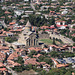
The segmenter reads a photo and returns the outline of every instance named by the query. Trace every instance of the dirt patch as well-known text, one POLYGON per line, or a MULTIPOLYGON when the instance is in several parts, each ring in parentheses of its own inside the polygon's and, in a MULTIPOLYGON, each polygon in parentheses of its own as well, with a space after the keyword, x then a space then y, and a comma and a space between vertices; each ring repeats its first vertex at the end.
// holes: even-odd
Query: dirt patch
POLYGON ((17 74, 20 75, 37 75, 37 72, 33 71, 35 70, 31 70, 29 71, 26 70, 20 73, 17 74))

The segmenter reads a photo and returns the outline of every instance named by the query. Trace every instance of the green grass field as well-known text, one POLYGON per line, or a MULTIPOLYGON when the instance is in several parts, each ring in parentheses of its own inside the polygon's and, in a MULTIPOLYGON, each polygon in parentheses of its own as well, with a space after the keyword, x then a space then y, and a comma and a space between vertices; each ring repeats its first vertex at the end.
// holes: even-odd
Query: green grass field
MULTIPOLYGON (((53 40, 49 39, 41 39, 39 40, 40 42, 50 45, 48 44, 52 45, 53 44, 53 40)), ((57 41, 54 42, 57 44, 59 44, 59 42, 57 41)))
POLYGON ((52 44, 54 42, 52 40, 48 39, 40 39, 41 42, 48 44, 52 44))

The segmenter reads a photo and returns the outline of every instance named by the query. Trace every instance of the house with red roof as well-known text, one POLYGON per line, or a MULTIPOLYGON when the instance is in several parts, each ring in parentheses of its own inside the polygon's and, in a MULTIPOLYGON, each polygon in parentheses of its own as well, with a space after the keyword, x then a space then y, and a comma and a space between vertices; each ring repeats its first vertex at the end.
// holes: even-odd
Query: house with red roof
POLYGON ((10 22, 9 25, 13 25, 17 23, 14 22, 10 22))
POLYGON ((8 70, 5 68, 0 68, 0 74, 3 75, 8 75, 8 70))
POLYGON ((14 29, 16 30, 11 29, 10 32, 17 33, 22 32, 22 29, 14 29))
POLYGON ((18 56, 17 52, 12 52, 14 53, 10 54, 7 60, 14 60, 12 61, 17 60, 18 60, 18 56))
POLYGON ((39 47, 31 47, 27 49, 29 50, 28 51, 29 53, 34 50, 37 52, 41 52, 43 50, 39 47))
POLYGON ((43 66, 43 70, 49 71, 50 69, 50 65, 48 64, 44 64, 43 66))
POLYGON ((2 67, 6 67, 5 66, 1 61, 0 63, 0 68, 2 67))
POLYGON ((73 36, 71 37, 75 37, 75 33, 71 35, 73 36))
POLYGON ((58 20, 54 22, 56 23, 54 24, 59 25, 66 25, 66 21, 58 20))
POLYGON ((24 64, 25 65, 27 65, 32 64, 33 66, 36 65, 40 65, 40 62, 38 62, 37 63, 36 58, 32 58, 30 59, 25 61, 24 64))
POLYGON ((36 54, 38 55, 33 55, 33 57, 38 58, 43 55, 41 54, 36 54))
POLYGON ((6 14, 11 14, 11 12, 7 11, 3 12, 6 14))
POLYGON ((26 56, 24 57, 23 58, 24 62, 25 61, 30 59, 30 57, 26 56))
POLYGON ((68 64, 60 64, 53 58, 51 58, 54 63, 54 67, 60 68, 64 67, 68 67, 70 65, 68 64))
POLYGON ((50 27, 46 26, 42 26, 42 27, 39 28, 41 29, 48 29, 50 27))
POLYGON ((20 66, 22 65, 18 63, 11 60, 7 60, 7 66, 10 67, 20 66))
POLYGON ((6 56, 4 53, 0 52, 0 62, 3 62, 5 60, 6 56))

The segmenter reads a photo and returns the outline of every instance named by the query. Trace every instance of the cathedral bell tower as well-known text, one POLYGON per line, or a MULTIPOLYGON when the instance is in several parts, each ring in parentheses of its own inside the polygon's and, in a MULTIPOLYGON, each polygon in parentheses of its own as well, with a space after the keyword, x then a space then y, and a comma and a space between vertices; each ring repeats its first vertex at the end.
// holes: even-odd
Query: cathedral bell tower
POLYGON ((29 21, 28 21, 25 27, 25 31, 32 31, 32 26, 29 21))

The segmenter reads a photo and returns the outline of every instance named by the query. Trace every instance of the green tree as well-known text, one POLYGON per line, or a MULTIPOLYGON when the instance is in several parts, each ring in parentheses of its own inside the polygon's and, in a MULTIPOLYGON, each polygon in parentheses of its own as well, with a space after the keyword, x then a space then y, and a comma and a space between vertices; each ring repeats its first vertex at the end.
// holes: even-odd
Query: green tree
POLYGON ((49 58, 45 58, 44 61, 45 62, 48 64, 50 64, 52 67, 52 60, 49 58))
POLYGON ((71 27, 74 29, 75 29, 75 26, 71 27))
POLYGON ((10 44, 12 41, 13 40, 9 37, 5 37, 5 41, 9 42, 10 44))
POLYGON ((40 63, 41 62, 44 60, 44 56, 40 56, 39 59, 40 63))
POLYGON ((71 19, 68 19, 67 22, 67 24, 71 24, 72 23, 71 19))
POLYGON ((59 57, 59 54, 55 51, 53 51, 49 53, 51 56, 52 57, 59 57))
POLYGON ((72 45, 75 46, 75 43, 72 45))
POLYGON ((53 38, 53 42, 54 46, 56 43, 55 42, 55 38, 53 38))
POLYGON ((73 74, 69 71, 68 71, 64 74, 67 75, 71 75, 73 74))
POLYGON ((38 74, 41 75, 46 75, 46 71, 44 70, 43 70, 38 74))
POLYGON ((4 27, 4 31, 9 31, 11 29, 5 28, 4 27))
POLYGON ((25 63, 24 62, 22 57, 20 56, 19 55, 17 62, 21 64, 25 63))
POLYGON ((54 25, 55 23, 55 18, 52 16, 50 20, 50 25, 54 25))
POLYGON ((74 37, 72 39, 75 43, 75 37, 74 37))
POLYGON ((34 50, 32 50, 28 55, 30 57, 34 57, 32 56, 37 54, 38 53, 34 50))

